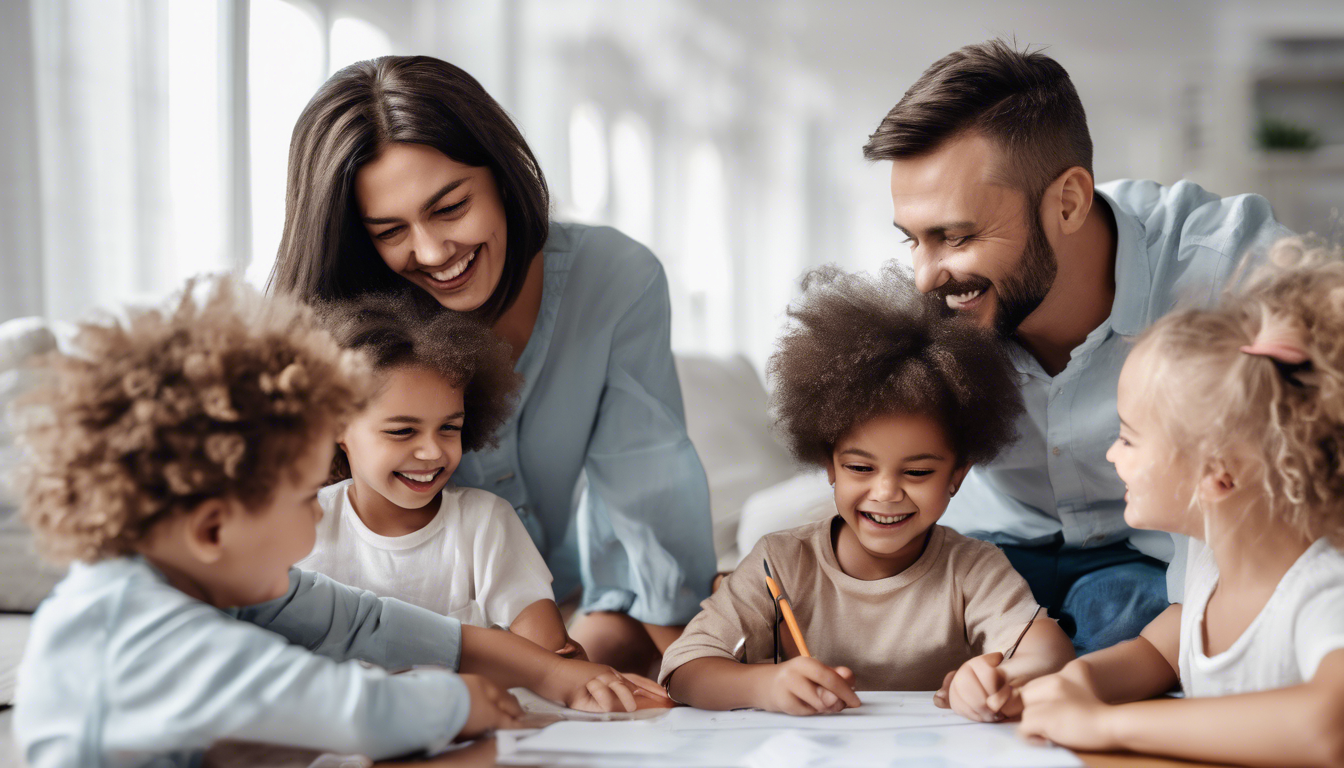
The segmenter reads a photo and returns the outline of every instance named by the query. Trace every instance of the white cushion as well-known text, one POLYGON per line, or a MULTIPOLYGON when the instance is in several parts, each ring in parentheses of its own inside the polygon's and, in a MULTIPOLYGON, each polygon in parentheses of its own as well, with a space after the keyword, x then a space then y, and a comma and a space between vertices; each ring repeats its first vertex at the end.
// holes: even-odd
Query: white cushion
POLYGON ((57 346, 57 338, 47 323, 40 318, 30 317, 11 320, 0 325, 0 611, 32 611, 61 576, 64 570, 42 562, 33 551, 32 536, 19 516, 17 495, 12 485, 13 475, 20 461, 20 453, 9 417, 9 407, 17 397, 35 383, 38 375, 26 366, 32 356, 54 350, 57 346))
POLYGON ((837 514, 833 491, 823 470, 818 469, 801 473, 782 482, 754 493, 744 504, 737 532, 737 545, 740 553, 739 558, 749 552, 763 536, 829 518, 837 514))
POLYGON ((684 400, 688 432, 708 476, 716 553, 722 568, 730 569, 736 562, 734 548, 743 505, 749 496, 759 490, 784 480, 796 472, 796 466, 788 452, 772 439, 767 411, 767 395, 755 370, 747 359, 740 355, 728 358, 705 355, 677 355, 676 365, 684 400))

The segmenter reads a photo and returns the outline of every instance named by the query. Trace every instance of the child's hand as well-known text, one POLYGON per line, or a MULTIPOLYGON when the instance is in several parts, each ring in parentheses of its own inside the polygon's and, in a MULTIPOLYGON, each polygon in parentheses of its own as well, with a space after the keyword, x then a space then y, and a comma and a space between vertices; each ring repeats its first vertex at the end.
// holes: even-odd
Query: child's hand
POLYGON ((459 739, 468 739, 477 737, 488 731, 516 727, 523 712, 516 698, 487 678, 473 674, 463 674, 459 676, 467 687, 470 699, 470 711, 466 722, 459 734, 459 739))
POLYGON ((1109 714, 1114 709, 1101 701, 1089 687, 1074 677, 1063 673, 1058 673, 1037 678, 1022 687, 1021 696, 1024 705, 1019 733, 1029 740, 1045 740, 1075 749, 1087 751, 1112 751, 1121 747, 1108 726, 1109 714))
POLYGON ((757 697, 763 709, 794 715, 807 715, 837 712, 847 707, 860 707, 860 701, 853 689, 854 674, 846 667, 832 668, 811 657, 797 657, 776 665, 760 665, 763 685, 757 697))
POLYGON ((1002 667, 1003 653, 995 652, 970 659, 957 670, 945 678, 943 688, 935 696, 935 704, 939 706, 949 706, 957 713, 971 720, 983 722, 995 722, 1018 716, 1023 708, 1015 687, 1009 685, 1002 667))
POLYGON ((580 660, 557 658, 555 666, 536 689, 538 694, 571 708, 591 712, 630 712, 636 709, 635 691, 640 689, 661 699, 666 698, 665 693, 657 684, 638 676, 623 676, 611 667, 580 660))

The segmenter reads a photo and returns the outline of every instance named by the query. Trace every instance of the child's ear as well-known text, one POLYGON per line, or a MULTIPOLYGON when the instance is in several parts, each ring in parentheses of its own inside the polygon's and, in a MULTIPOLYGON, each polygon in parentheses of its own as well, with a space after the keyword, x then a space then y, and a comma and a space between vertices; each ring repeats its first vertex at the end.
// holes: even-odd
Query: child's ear
POLYGON ((1202 498, 1208 501, 1216 503, 1224 500, 1239 490, 1239 484, 1230 467, 1223 460, 1213 460, 1205 469, 1201 477, 1199 485, 1199 491, 1202 498))
POLYGON ((836 471, 834 457, 828 454, 825 467, 829 483, 833 486, 835 484, 836 476, 836 471))
POLYGON ((222 530, 233 511, 226 499, 214 498, 203 502, 188 513, 184 528, 187 548, 192 557, 202 563, 212 564, 217 562, 223 557, 222 530))
POLYGON ((950 495, 955 495, 962 485, 967 474, 970 468, 969 464, 956 467, 953 471, 951 477, 950 495))

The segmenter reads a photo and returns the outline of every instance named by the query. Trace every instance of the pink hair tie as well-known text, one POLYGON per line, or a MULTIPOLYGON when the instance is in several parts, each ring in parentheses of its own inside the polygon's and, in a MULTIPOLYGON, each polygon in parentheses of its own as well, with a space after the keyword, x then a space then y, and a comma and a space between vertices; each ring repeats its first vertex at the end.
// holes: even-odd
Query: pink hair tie
POLYGON ((1269 358, 1284 377, 1294 384, 1301 387, 1304 383, 1298 374, 1311 370, 1310 357, 1305 349, 1304 331, 1299 324, 1277 315, 1271 315, 1263 321, 1259 331, 1251 344, 1239 347, 1242 353, 1269 358))

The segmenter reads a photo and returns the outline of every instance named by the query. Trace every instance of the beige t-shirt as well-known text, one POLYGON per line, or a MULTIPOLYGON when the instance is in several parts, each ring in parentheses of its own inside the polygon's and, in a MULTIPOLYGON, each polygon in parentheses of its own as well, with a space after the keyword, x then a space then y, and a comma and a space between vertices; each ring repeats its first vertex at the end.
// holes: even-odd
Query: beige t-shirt
MULTIPOLYGON (((712 596, 702 602, 702 610, 665 654, 658 681, 664 684, 675 669, 699 657, 719 657, 750 662, 772 662, 774 608, 765 583, 764 558, 788 595, 811 655, 830 666, 847 666, 855 672, 857 690, 937 690, 946 674, 974 656, 993 651, 1008 651, 1039 608, 1027 584, 997 547, 936 525, 921 557, 903 572, 885 579, 866 581, 849 576, 840 569, 832 543, 833 524, 844 524, 838 517, 765 536, 712 596)), ((787 625, 780 621, 781 636, 788 633, 787 625)))

